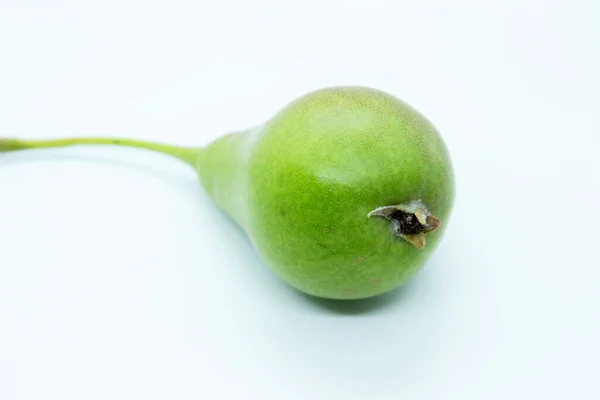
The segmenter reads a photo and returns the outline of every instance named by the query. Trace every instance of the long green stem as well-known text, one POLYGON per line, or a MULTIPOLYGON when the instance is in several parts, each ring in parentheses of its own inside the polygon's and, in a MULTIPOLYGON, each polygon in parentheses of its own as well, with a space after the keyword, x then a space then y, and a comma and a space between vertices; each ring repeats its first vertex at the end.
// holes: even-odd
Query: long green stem
POLYGON ((22 140, 14 138, 0 138, 0 153, 5 152, 24 150, 28 149, 45 148, 65 147, 79 145, 108 145, 140 148, 165 154, 176 158, 194 167, 200 149, 196 148, 182 147, 141 140, 122 138, 92 137, 87 138, 83 137, 68 138, 45 140, 22 140))

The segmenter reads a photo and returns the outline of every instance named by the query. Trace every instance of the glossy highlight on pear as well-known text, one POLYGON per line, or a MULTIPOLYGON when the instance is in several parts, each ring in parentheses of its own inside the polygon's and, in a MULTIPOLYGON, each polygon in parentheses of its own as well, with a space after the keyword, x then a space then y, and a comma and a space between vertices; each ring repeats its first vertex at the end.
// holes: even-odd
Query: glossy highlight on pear
POLYGON ((125 138, 70 138, 47 140, 0 139, 0 152, 80 145, 109 145, 141 148, 175 157, 194 168, 200 183, 219 209, 244 230, 264 264, 291 287, 313 296, 334 299, 356 299, 377 296, 397 288, 414 276, 426 263, 437 247, 449 223, 455 196, 453 168, 448 150, 440 134, 429 120, 405 102, 380 90, 359 86, 342 86, 319 89, 293 100, 260 126, 224 135, 203 147, 183 147, 125 138))

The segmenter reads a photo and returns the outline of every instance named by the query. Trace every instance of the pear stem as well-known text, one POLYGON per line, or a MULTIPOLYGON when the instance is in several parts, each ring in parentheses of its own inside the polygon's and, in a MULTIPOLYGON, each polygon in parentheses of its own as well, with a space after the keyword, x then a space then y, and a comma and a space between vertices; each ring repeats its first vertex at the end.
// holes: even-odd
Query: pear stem
POLYGON ((40 148, 50 148, 65 147, 79 145, 106 145, 130 147, 139 148, 153 151, 174 157, 194 167, 200 150, 199 148, 182 147, 142 140, 123 138, 93 137, 73 137, 69 138, 42 140, 22 140, 14 138, 0 138, 0 153, 40 148))

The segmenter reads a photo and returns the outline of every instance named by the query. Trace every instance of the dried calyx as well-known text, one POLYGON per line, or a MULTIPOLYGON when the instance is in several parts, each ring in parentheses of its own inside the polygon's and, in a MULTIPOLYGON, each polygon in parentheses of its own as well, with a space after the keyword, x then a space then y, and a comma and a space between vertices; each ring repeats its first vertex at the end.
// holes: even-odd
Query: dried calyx
POLYGON ((367 217, 378 216, 385 218, 391 222, 394 234, 406 240, 418 248, 423 248, 426 244, 426 240, 425 236, 435 231, 440 225, 440 220, 431 215, 425 204, 420 200, 416 200, 410 202, 397 205, 380 207, 370 212, 367 217))

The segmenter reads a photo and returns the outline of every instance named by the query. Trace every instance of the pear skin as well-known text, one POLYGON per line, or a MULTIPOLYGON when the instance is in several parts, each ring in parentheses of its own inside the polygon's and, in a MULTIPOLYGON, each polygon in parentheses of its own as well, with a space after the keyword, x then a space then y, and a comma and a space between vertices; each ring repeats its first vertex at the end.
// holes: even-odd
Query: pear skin
POLYGON ((250 130, 225 136, 212 143, 200 153, 196 166, 202 184, 215 203, 245 231, 262 260, 275 274, 294 288, 314 296, 335 299, 359 299, 383 294, 403 284, 421 268, 436 248, 447 226, 455 198, 453 169, 448 151, 439 133, 423 115, 397 98, 378 90, 362 87, 336 87, 315 91, 292 102, 263 125, 250 130))

